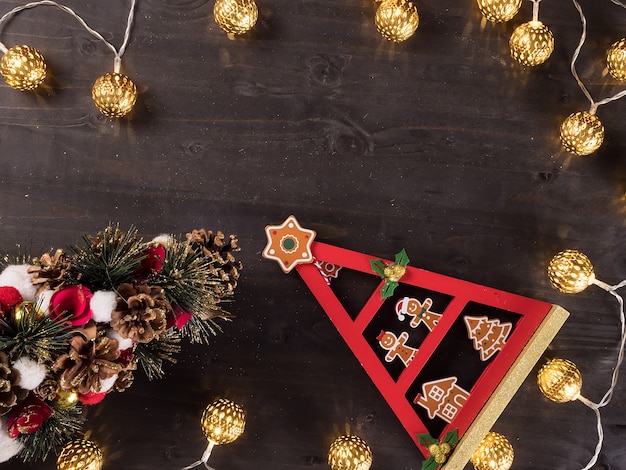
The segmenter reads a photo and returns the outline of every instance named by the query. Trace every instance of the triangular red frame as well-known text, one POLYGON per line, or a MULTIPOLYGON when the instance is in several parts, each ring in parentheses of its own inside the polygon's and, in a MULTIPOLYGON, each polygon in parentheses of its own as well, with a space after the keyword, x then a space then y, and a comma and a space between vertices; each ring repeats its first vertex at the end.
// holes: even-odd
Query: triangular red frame
MULTIPOLYGON (((521 316, 503 348, 486 368, 471 390, 470 396, 453 421, 447 425, 441 435, 432 437, 440 439, 449 431, 456 429, 461 439, 475 422, 478 415, 487 415, 487 431, 505 406, 498 403, 496 412, 485 413, 486 403, 497 393, 501 403, 503 396, 508 402, 569 314, 560 307, 541 301, 487 287, 409 266, 399 282, 450 295, 452 299, 436 327, 423 341, 415 358, 396 380, 392 378, 363 335, 364 330, 385 301, 380 294, 380 289, 375 291, 354 319, 348 313, 315 264, 297 264, 296 269, 327 314, 424 456, 429 457, 428 449, 419 443, 417 435, 429 432, 406 398, 406 392, 468 302, 473 301, 515 313, 521 316), (519 359, 530 350, 523 362, 519 359), (511 373, 517 368, 516 374, 511 373)), ((315 260, 374 275, 370 262, 374 257, 361 253, 314 241, 311 246, 311 252, 315 260)), ((484 423, 479 431, 471 433, 473 440, 457 463, 448 465, 444 468, 461 468, 467 461, 471 452, 486 432, 484 423)), ((392 261, 383 261, 391 266, 392 261)))

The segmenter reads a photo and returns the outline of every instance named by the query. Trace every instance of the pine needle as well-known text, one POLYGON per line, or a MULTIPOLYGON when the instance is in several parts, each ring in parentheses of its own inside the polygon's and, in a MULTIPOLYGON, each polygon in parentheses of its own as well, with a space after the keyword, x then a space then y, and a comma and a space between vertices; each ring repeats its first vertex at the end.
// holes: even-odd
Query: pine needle
POLYGON ((139 363, 150 381, 156 378, 163 378, 165 374, 163 368, 164 362, 175 363, 177 362, 174 355, 180 352, 181 348, 180 344, 181 340, 181 334, 174 329, 170 329, 164 334, 154 339, 149 343, 139 343, 136 347, 134 353, 139 363))
POLYGON ((55 353, 67 347, 73 334, 71 325, 65 322, 62 317, 54 320, 49 317, 40 317, 37 306, 32 304, 23 304, 14 315, 12 320, 0 317, 0 349, 8 353, 10 357, 14 360, 24 355, 28 355, 42 363, 53 361, 55 353))
POLYGON ((40 460, 44 461, 50 452, 57 454, 57 450, 71 440, 77 437, 81 432, 85 419, 82 414, 82 408, 79 404, 67 409, 58 408, 53 405, 54 412, 50 418, 44 421, 41 427, 35 432, 31 434, 22 434, 18 438, 24 446, 19 455, 25 463, 40 460))
POLYGON ((136 229, 132 228, 124 232, 117 226, 110 226, 99 232, 96 237, 83 237, 82 245, 75 246, 73 259, 71 263, 75 278, 75 282, 88 284, 93 290, 104 289, 114 289, 121 284, 132 279, 134 273, 144 257, 142 252, 146 246, 138 237, 136 229))
POLYGON ((31 256, 22 253, 22 248, 20 244, 16 245, 18 251, 18 255, 11 255, 5 254, 0 260, 0 273, 7 267, 11 265, 16 265, 29 264, 31 260, 31 256))
MULTIPOLYGON (((199 344, 208 345, 217 332, 217 331, 222 332, 221 328, 212 317, 206 320, 201 319, 199 316, 194 314, 181 330, 182 335, 192 343, 199 344)), ((222 316, 223 319, 228 320, 229 316, 222 316)))
POLYGON ((174 241, 168 246, 163 266, 160 272, 152 278, 152 283, 163 288, 166 294, 167 300, 173 305, 178 305, 185 311, 200 311, 205 310, 212 300, 210 296, 214 286, 221 283, 217 276, 216 272, 209 259, 194 251, 189 244, 174 241))

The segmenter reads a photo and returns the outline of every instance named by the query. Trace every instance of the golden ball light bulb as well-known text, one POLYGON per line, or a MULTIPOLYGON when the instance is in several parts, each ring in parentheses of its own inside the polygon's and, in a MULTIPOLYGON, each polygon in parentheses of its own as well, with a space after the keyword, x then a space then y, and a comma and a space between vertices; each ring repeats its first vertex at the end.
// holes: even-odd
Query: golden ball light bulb
POLYGON ((419 23, 419 18, 417 9, 414 4, 409 1, 403 0, 384 0, 377 9, 375 20, 376 27, 382 36, 386 39, 393 42, 401 42, 412 36, 418 27, 419 23))
POLYGON ((245 414, 243 408, 239 405, 225 398, 219 398, 205 408, 201 420, 201 425, 206 438, 211 442, 218 445, 231 443, 235 440, 244 432, 245 424, 245 414))
POLYGON ((612 77, 618 80, 626 80, 626 38, 623 38, 616 42, 609 48, 606 59, 608 71, 612 77))
POLYGON ((527 66, 536 66, 545 62, 550 56, 554 49, 554 37, 550 30, 540 21, 531 21, 518 26, 513 32, 509 41, 511 56, 522 65, 527 66))
POLYGON ((511 20, 518 12, 522 4, 522 0, 477 0, 478 6, 481 12, 485 18, 492 22, 505 22, 511 20))
POLYGON ((362 438, 352 435, 341 436, 334 440, 330 447, 328 454, 328 463, 332 470, 369 470, 372 463, 372 454, 371 450, 367 444, 362 438))
POLYGON ((79 439, 70 442, 63 448, 57 460, 57 470, 101 470, 103 466, 103 455, 101 450, 94 442, 83 439, 79 439))
POLYGON ((489 432, 481 442, 478 447, 471 456, 470 460, 476 470, 507 470, 511 468, 514 457, 514 451, 509 441, 501 434, 494 432, 489 432))
POLYGON ((92 88, 92 98, 99 111, 106 116, 118 118, 125 116, 131 111, 136 101, 137 95, 137 89, 135 85, 127 76, 117 72, 112 72, 99 77, 95 82, 92 88))
POLYGON ((228 33, 239 35, 243 34, 251 30, 255 25, 258 18, 258 10, 257 6, 253 0, 216 0, 214 7, 214 18, 219 27, 228 33))
POLYGON ((0 71, 6 83, 11 87, 21 91, 32 91, 42 84, 46 77, 47 73, 47 69, 43 55, 37 50, 27 45, 13 46, 5 53, 0 62, 0 71))
POLYGON ((548 277, 553 287, 564 293, 579 293, 594 282, 595 276, 592 263, 586 255, 576 250, 564 250, 553 256, 548 265, 547 271, 548 277))
POLYGON ((570 114, 560 126, 560 137, 563 147, 569 152, 575 155, 580 156, 588 155, 594 152, 601 146, 604 139, 604 127, 602 123, 596 115, 585 111, 570 114))
POLYGON ((582 384, 582 376, 574 363, 564 359, 555 358, 547 362, 538 372, 537 380, 539 388, 543 395, 554 402, 563 403, 577 399, 580 395, 582 384))

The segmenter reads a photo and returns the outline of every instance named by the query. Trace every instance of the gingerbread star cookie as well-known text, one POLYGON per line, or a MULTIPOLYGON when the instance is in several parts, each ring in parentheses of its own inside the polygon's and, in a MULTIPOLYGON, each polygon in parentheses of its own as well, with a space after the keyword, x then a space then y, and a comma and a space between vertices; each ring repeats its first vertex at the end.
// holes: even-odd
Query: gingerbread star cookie
POLYGON ((314 259, 311 253, 311 244, 316 236, 316 232, 312 230, 302 228, 294 216, 290 215, 281 225, 269 225, 265 227, 265 230, 268 242, 262 254, 264 258, 277 261, 284 272, 288 273, 298 264, 312 263, 314 259))

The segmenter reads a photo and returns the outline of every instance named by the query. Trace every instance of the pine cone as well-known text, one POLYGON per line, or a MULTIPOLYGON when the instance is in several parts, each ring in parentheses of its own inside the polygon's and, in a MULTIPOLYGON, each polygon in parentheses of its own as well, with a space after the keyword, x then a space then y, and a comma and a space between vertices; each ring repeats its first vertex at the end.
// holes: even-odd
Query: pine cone
POLYGON ((28 393, 28 391, 18 386, 20 375, 18 371, 10 367, 9 358, 4 352, 0 351, 0 415, 3 415, 19 402, 25 398, 28 393))
POLYGON ((218 301, 226 295, 232 294, 237 285, 237 281, 239 278, 239 272, 243 267, 242 263, 236 260, 232 253, 240 250, 237 237, 231 234, 226 242, 224 234, 220 231, 214 233, 211 230, 199 229, 186 234, 187 241, 190 245, 197 253, 201 253, 213 262, 215 277, 224 282, 213 287, 214 293, 218 301))
POLYGON ((108 379, 122 370, 122 365, 116 362, 120 355, 118 347, 118 341, 104 336, 98 336, 93 339, 89 339, 81 335, 77 335, 71 340, 69 353, 63 355, 58 358, 55 365, 55 369, 62 372, 60 379, 60 388, 67 390, 73 389, 82 395, 91 391, 100 392, 101 388, 101 380, 108 379))
POLYGON ((33 265, 26 270, 31 276, 31 280, 32 284, 38 286, 37 296, 44 290, 49 289, 56 289, 62 287, 66 281, 66 274, 70 266, 70 262, 66 253, 62 249, 57 249, 53 257, 48 253, 43 254, 40 258, 35 258, 31 261, 33 265))
POLYGON ((165 331, 167 326, 166 314, 172 310, 162 288, 143 285, 133 285, 125 283, 119 286, 117 290, 119 295, 116 308, 112 313, 111 326, 124 338, 128 338, 141 343, 147 343, 165 331))
POLYGON ((55 399, 60 388, 59 379, 56 374, 48 373, 42 382, 33 391, 36 396, 44 400, 51 401, 55 399))
POLYGON ((133 370, 125 369, 120 372, 116 381, 114 387, 117 392, 122 392, 129 388, 133 384, 134 378, 133 370))

